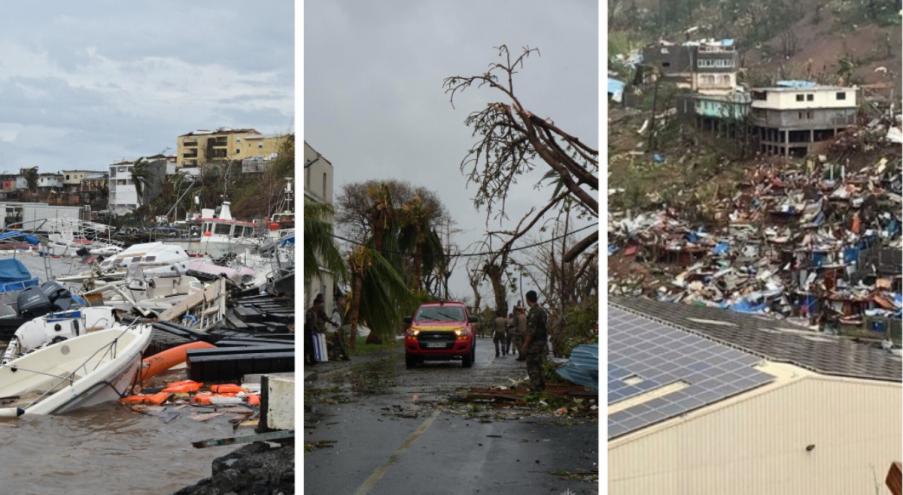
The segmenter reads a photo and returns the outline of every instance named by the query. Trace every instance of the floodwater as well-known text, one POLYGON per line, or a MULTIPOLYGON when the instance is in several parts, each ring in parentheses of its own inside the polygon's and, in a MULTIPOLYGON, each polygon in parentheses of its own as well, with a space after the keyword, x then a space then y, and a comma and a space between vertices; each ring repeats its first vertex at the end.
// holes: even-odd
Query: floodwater
MULTIPOLYGON (((236 446, 224 446, 202 449, 193 448, 190 442, 234 436, 233 429, 226 416, 216 417, 204 423, 191 419, 191 405, 180 409, 180 416, 166 424, 160 417, 137 413, 115 402, 111 402, 63 415, 51 416, 24 416, 20 418, 0 420, 0 494, 48 495, 63 494, 67 495, 121 493, 136 494, 169 494, 210 476, 212 460, 233 451, 236 446)), ((73 274, 88 269, 75 258, 44 258, 26 253, 16 255, 42 282, 47 279, 46 262, 52 277, 73 274)), ((3 341, 0 345, 0 354, 5 346, 3 341)))
POLYGON ((26 416, 13 420, 0 420, 0 492, 7 494, 64 495, 118 493, 141 494, 168 494, 210 476, 212 459, 230 453, 236 446, 227 446, 199 449, 192 447, 192 441, 233 436, 232 425, 222 416, 202 423, 188 418, 192 413, 190 405, 183 408, 179 417, 166 424, 158 417, 134 412, 123 406, 113 402, 59 416, 26 416))

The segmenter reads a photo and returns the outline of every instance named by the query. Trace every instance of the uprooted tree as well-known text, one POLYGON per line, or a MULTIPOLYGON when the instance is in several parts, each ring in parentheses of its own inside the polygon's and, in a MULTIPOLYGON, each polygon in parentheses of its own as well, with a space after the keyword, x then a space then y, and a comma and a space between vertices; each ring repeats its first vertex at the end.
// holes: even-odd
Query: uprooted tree
MULTIPOLYGON (((506 44, 498 48, 499 61, 492 63, 484 74, 468 76, 452 76, 445 79, 443 85, 452 105, 457 94, 473 86, 490 88, 503 97, 501 101, 490 102, 482 110, 471 112, 464 123, 472 129, 475 141, 462 160, 460 168, 477 190, 473 200, 476 207, 486 209, 487 220, 506 218, 506 199, 510 189, 520 177, 540 167, 546 171, 535 186, 547 185, 551 192, 543 207, 532 208, 509 230, 488 231, 488 239, 502 239, 501 247, 489 252, 481 264, 480 272, 491 283, 496 313, 507 314, 507 275, 515 242, 533 229, 548 213, 560 210, 566 203, 572 206, 580 218, 591 219, 598 218, 598 151, 556 125, 552 119, 537 116, 527 109, 515 92, 514 77, 530 55, 539 53, 538 49, 526 47, 514 58, 506 44)), ((573 244, 561 258, 563 263, 571 263, 597 243, 599 231, 595 230, 573 244)), ((473 288, 477 292, 474 276, 469 276, 473 288)))
MULTIPOLYGON (((598 218, 598 151, 584 143, 577 137, 559 128, 552 119, 539 117, 530 112, 516 94, 513 77, 531 54, 539 54, 538 49, 526 47, 514 59, 506 44, 497 48, 500 61, 492 63, 484 74, 468 76, 452 76, 445 79, 443 86, 453 106, 457 94, 473 86, 491 88, 504 97, 502 101, 490 102, 481 110, 470 113, 464 123, 472 128, 475 141, 459 165, 471 184, 476 184, 478 189, 474 198, 475 207, 486 207, 487 216, 505 217, 506 198, 509 190, 519 177, 540 165, 548 169, 539 183, 547 181, 554 186, 545 206, 536 211, 531 210, 509 234, 503 248, 510 249, 514 241, 523 236, 549 211, 559 206, 566 197, 572 198, 583 216, 598 218)), ((596 231, 577 241, 564 257, 564 261, 572 261, 598 241, 598 232, 596 231)))

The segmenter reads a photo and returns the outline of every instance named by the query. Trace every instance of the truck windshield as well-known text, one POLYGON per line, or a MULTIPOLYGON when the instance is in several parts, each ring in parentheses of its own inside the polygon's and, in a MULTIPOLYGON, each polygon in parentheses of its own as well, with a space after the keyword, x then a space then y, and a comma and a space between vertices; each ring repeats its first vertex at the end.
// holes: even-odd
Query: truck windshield
POLYGON ((465 321, 464 310, 462 307, 444 306, 431 306, 420 308, 414 319, 418 321, 465 321))

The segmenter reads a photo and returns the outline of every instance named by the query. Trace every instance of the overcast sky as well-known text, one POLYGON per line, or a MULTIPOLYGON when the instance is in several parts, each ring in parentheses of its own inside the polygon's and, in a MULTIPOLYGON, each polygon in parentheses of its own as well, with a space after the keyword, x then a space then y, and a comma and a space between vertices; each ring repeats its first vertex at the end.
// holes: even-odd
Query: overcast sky
MULTIPOLYGON (((343 184, 371 179, 400 179, 435 190, 463 232, 453 240, 463 248, 485 233, 485 215, 472 207, 473 187, 468 188, 458 165, 472 143, 471 130, 462 123, 469 112, 501 97, 487 89, 466 91, 452 109, 441 87, 444 76, 480 74, 497 55, 493 47, 505 43, 515 51, 525 45, 541 49, 541 57, 530 57, 514 84, 520 99, 534 114, 553 118, 556 124, 598 149, 598 99, 597 0, 392 1, 388 2, 366 2, 350 0, 306 0, 304 15, 304 139, 334 164, 336 196, 343 184)), ((540 168, 533 176, 522 179, 509 198, 510 226, 532 206, 542 207, 550 192, 533 190, 533 184, 547 169, 540 168)), ((471 296, 460 262, 451 289, 457 297, 471 296)))
POLYGON ((91 0, 4 3, 0 31, 0 171, 15 171, 26 165, 38 165, 43 172, 67 168, 102 169, 117 160, 158 153, 168 148, 174 155, 177 135, 200 128, 253 127, 266 134, 293 130, 293 2, 282 0, 185 2, 178 0, 162 0, 135 2, 91 0))

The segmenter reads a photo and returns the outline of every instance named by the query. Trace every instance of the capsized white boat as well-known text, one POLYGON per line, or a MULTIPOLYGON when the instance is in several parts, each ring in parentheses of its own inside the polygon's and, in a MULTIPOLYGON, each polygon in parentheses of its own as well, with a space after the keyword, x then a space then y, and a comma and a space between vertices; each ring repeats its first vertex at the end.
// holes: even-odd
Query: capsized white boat
POLYGON ((128 394, 140 368, 142 354, 150 341, 153 329, 148 325, 120 326, 75 337, 37 350, 0 367, 0 416, 11 417, 26 414, 59 414, 117 399, 128 394))

